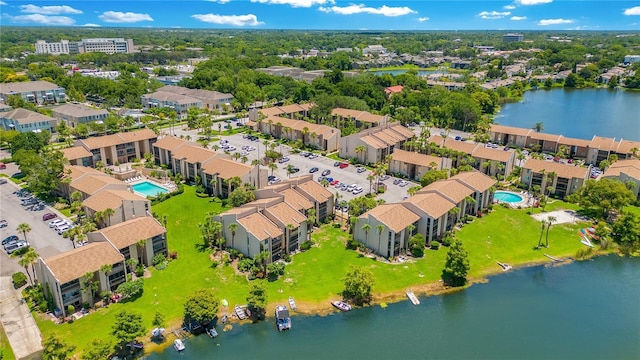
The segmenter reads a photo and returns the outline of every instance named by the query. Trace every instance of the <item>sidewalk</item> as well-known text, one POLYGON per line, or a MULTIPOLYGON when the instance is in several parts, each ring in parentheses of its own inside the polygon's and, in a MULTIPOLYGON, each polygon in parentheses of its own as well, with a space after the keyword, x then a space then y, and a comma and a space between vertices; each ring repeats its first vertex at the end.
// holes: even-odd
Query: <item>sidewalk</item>
POLYGON ((10 345, 17 359, 41 359, 42 355, 41 334, 38 327, 21 295, 18 290, 15 290, 10 277, 0 277, 0 320, 5 331, 10 345))

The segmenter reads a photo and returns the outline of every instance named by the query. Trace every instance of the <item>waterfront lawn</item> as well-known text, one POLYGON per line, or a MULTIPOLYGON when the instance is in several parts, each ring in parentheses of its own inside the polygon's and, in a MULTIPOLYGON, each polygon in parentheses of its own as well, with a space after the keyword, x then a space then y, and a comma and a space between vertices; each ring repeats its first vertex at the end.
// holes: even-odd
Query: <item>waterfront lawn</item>
POLYGON ((0 358, 4 360, 14 360, 15 356, 9 343, 6 334, 3 327, 1 325, 0 328, 0 354, 1 354, 0 358))

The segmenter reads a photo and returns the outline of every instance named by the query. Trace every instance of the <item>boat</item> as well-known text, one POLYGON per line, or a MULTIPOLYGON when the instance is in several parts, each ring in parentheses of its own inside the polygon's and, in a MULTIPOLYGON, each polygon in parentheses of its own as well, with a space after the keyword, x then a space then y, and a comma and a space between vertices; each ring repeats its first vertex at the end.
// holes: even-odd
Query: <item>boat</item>
POLYGON ((151 332, 152 336, 155 337, 159 337, 163 335, 165 331, 165 329, 163 328, 154 328, 151 332))
POLYGON ((211 337, 214 338, 218 336, 218 334, 215 328, 213 326, 207 330, 207 334, 211 337))
POLYGON ((246 319, 247 318, 247 314, 243 308, 238 305, 236 305, 235 308, 235 312, 239 319, 242 320, 246 319))
POLYGON ((140 342, 136 340, 135 340, 130 343, 127 344, 127 346, 133 349, 140 350, 144 348, 143 344, 140 342))
POLYGON ((289 304, 289 306, 293 311, 297 311, 297 306, 295 301, 293 297, 290 296, 288 300, 289 304))
POLYGON ((419 305, 420 303, 419 299, 416 296, 412 291, 407 291, 406 294, 409 299, 412 303, 414 305, 419 305))
POLYGON ((507 271, 512 269, 512 266, 508 264, 499 262, 498 260, 497 263, 503 270, 503 271, 507 271))
POLYGON ((183 351, 185 348, 185 346, 182 340, 180 339, 175 339, 174 342, 174 348, 179 352, 183 351))
POLYGON ((279 331, 291 330, 291 320, 288 309, 285 305, 278 305, 275 309, 276 324, 279 331))
POLYGON ((558 262, 562 262, 565 260, 563 259, 557 258, 553 256, 547 254, 543 254, 547 257, 553 260, 554 261, 558 262))
POLYGON ((592 244, 588 238, 584 237, 582 237, 581 243, 589 247, 594 247, 594 245, 592 244))
POLYGON ((342 311, 347 312, 351 310, 352 309, 351 305, 341 301, 332 301, 331 304, 335 307, 342 311))
POLYGON ((226 323, 228 318, 226 314, 222 317, 221 322, 223 324, 225 324, 226 323))

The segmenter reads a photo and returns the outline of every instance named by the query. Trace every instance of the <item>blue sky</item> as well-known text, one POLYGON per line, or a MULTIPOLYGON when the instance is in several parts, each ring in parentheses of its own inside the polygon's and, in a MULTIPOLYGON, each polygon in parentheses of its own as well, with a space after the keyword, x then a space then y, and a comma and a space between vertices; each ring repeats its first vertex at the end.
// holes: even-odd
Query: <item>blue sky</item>
POLYGON ((640 0, 609 1, 559 0, 514 0, 510 1, 474 0, 459 1, 455 0, 357 0, 353 1, 327 0, 144 0, 116 1, 99 0, 89 1, 20 1, 0 0, 0 24, 23 26, 85 26, 118 27, 252 29, 308 29, 331 30, 596 30, 640 30, 640 0))

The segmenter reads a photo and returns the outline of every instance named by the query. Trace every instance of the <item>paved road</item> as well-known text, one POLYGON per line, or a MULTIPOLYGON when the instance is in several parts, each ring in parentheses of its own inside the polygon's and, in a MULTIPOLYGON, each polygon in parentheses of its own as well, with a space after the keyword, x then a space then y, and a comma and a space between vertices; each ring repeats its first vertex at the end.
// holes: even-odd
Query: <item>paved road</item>
MULTIPOLYGON (((54 209, 46 205, 40 208, 35 208, 21 205, 21 198, 14 193, 20 188, 17 185, 10 181, 5 184, 0 185, 0 218, 8 221, 8 227, 0 229, 0 237, 3 239, 10 235, 16 235, 21 239, 25 238, 23 234, 16 231, 17 226, 21 223, 28 223, 32 230, 27 233, 27 239, 30 245, 35 248, 39 255, 46 258, 74 248, 68 239, 64 239, 53 230, 48 227, 48 221, 42 221, 42 215, 48 212, 52 212, 57 213, 59 217, 64 218, 62 214, 58 212, 54 209)), ((10 259, 3 250, 0 255, 1 262, 0 269, 0 275, 4 276, 8 276, 17 271, 25 270, 17 264, 18 259, 10 259)))

